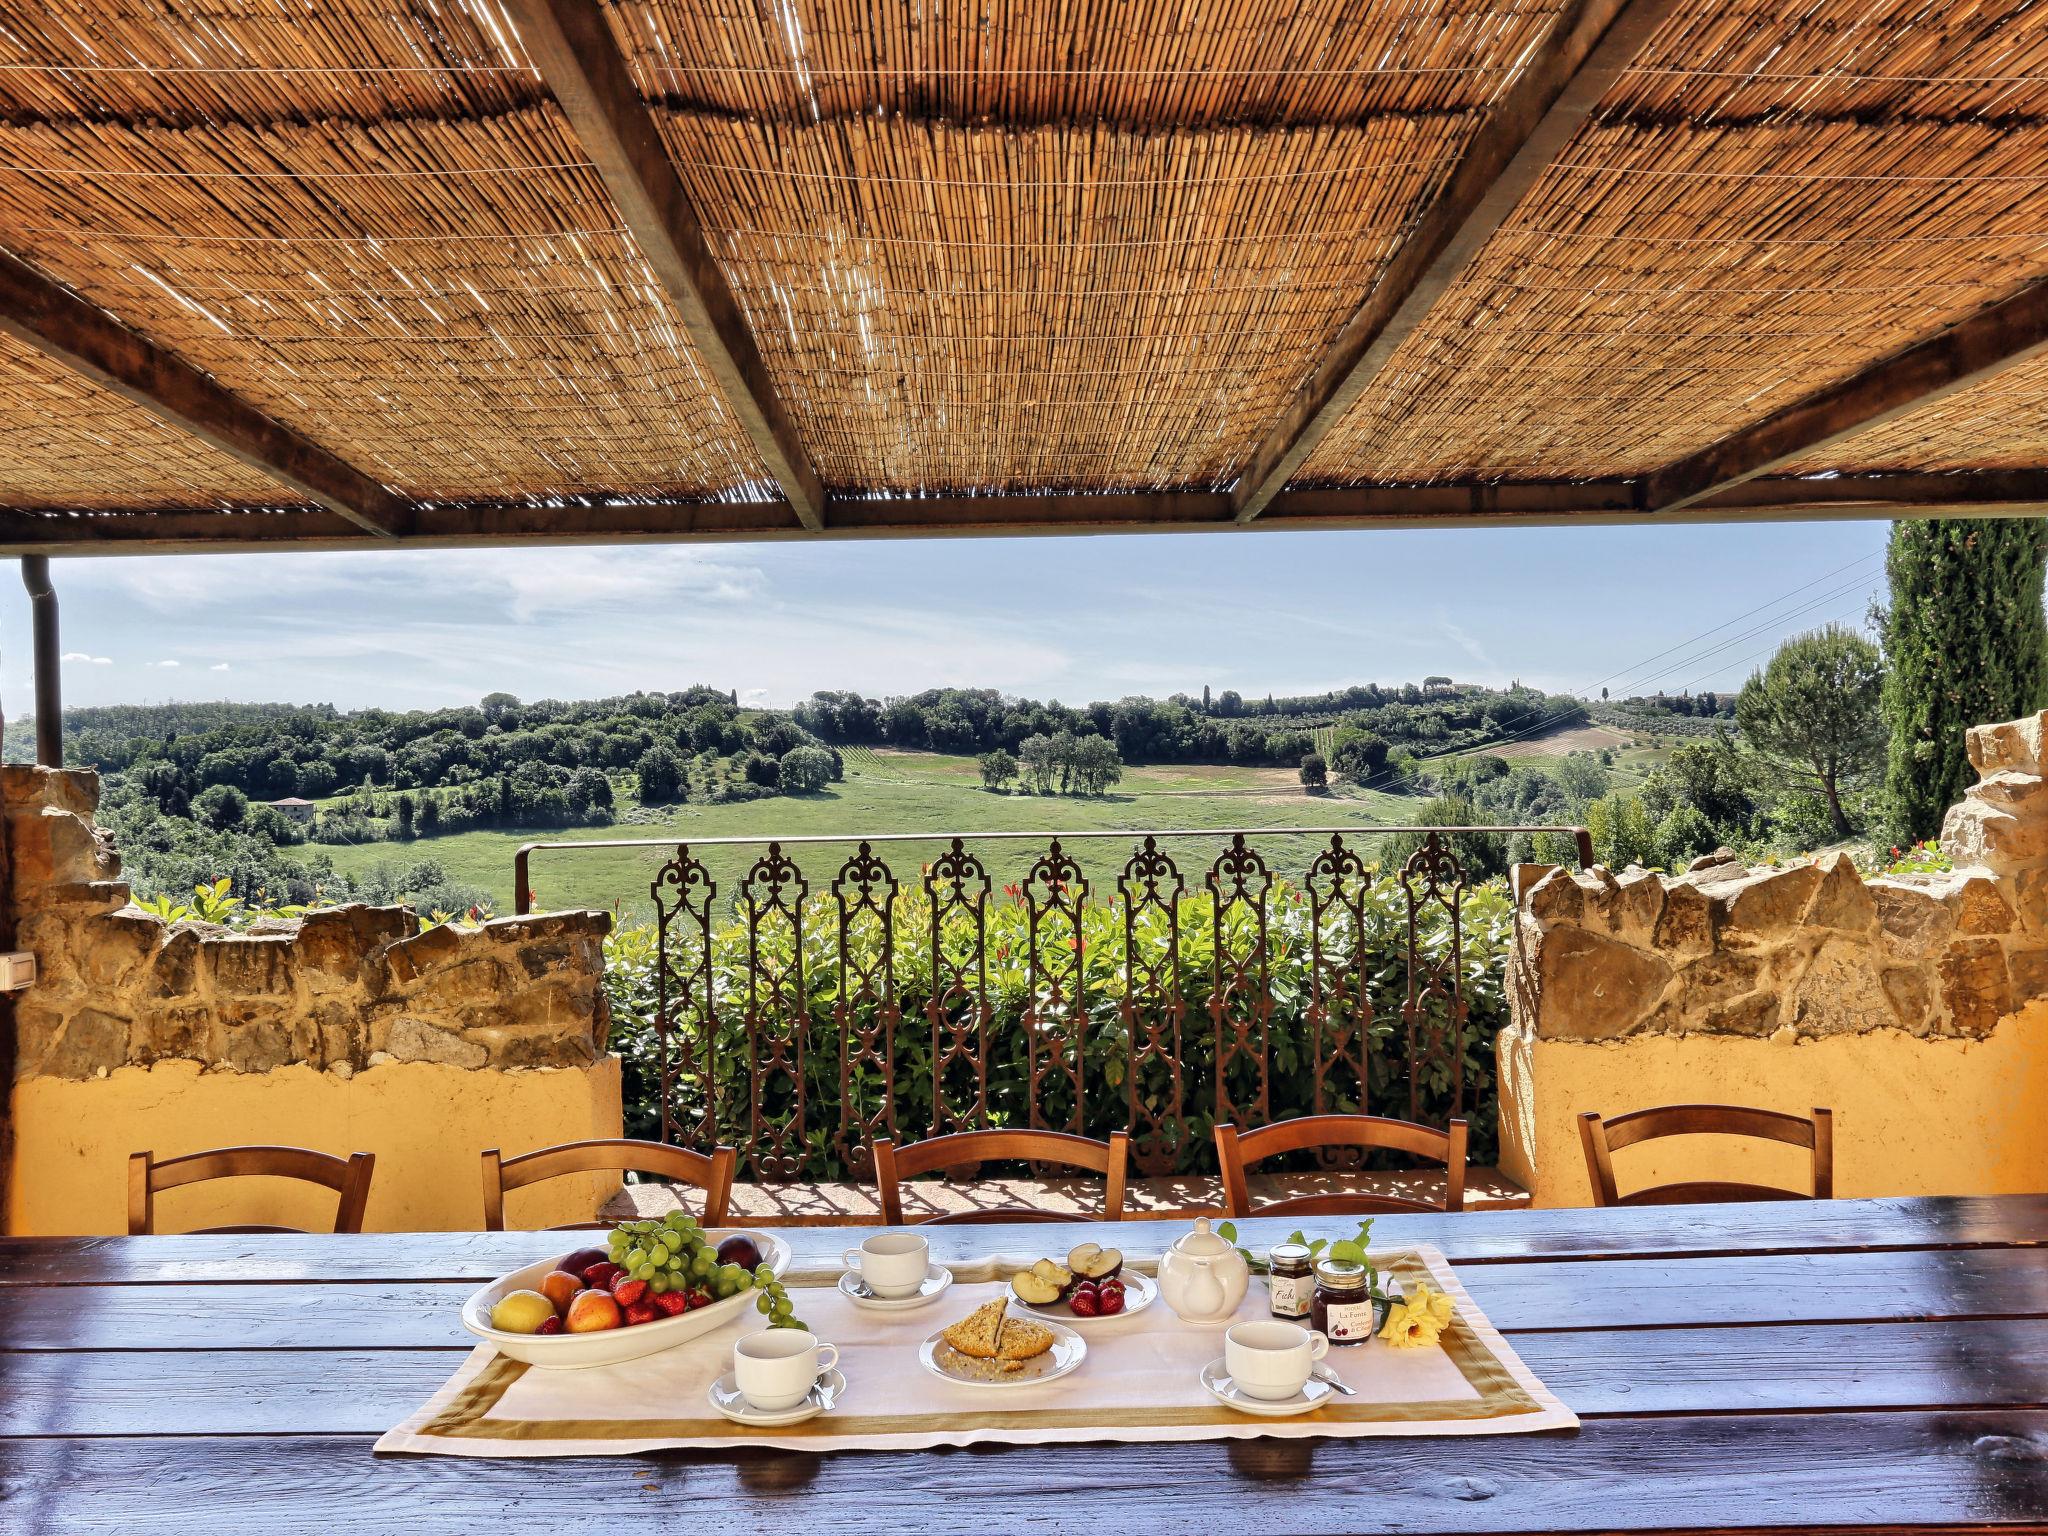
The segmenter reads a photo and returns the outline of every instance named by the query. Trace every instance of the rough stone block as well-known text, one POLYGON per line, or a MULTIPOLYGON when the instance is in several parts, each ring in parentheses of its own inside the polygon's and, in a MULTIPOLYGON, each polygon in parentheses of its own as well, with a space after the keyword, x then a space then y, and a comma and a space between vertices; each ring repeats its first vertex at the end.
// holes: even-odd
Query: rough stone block
POLYGON ((1658 915, 1655 946, 1675 960, 1706 954, 1714 948, 1714 932, 1717 919, 1713 904, 1699 887, 1687 881, 1681 881, 1664 892, 1664 911, 1658 915))
POLYGON ((88 769, 53 769, 30 764, 9 764, 0 767, 0 796, 9 810, 49 807, 89 817, 97 810, 101 787, 98 772, 88 769))
POLYGON ((200 929, 188 924, 179 924, 169 930, 161 946, 154 955, 146 988, 147 994, 161 999, 192 995, 197 989, 197 973, 201 936, 200 929))
POLYGON ((1933 979, 1927 966, 1890 966, 1881 971, 1879 981, 1897 1027, 1922 1036, 1932 1032, 1937 1022, 1933 979))
POLYGON ((485 1046, 451 1031, 442 1029, 410 1016, 402 1016, 393 1020, 390 1028, 388 1050, 390 1055, 399 1060, 433 1062, 473 1069, 485 1066, 490 1058, 485 1046))
POLYGON ((602 939, 611 931, 612 921, 610 912, 592 909, 509 916, 491 919, 482 925, 481 931, 487 938, 500 943, 520 943, 532 940, 588 936, 602 939))
POLYGON ((2024 1007, 2027 1003, 2048 998, 2048 948, 2015 948, 2007 951, 2006 960, 2015 1009, 2024 1007))
POLYGON ((1964 801, 1950 808, 1945 817, 1939 844, 1958 868, 1984 866, 1996 871, 2048 859, 2048 805, 2037 803, 2020 808, 1979 798, 1980 785, 1964 801))
POLYGON ((1770 942, 1798 923, 1822 883, 1822 871, 1811 865, 1797 865, 1779 869, 1754 872, 1743 878, 1713 890, 1709 895, 1719 916, 1717 931, 1723 942, 1743 943, 1770 942))
POLYGON ((1663 958, 1578 929, 1559 926, 1544 935, 1535 958, 1537 980, 1545 1001, 1539 1032, 1547 1036, 1582 1039, 1608 1038, 1632 1032, 1653 1010, 1673 969, 1663 958))
POLYGON ((208 935, 200 942, 201 972, 219 993, 228 996, 275 996, 291 992, 293 984, 293 939, 286 935, 208 935))
POLYGON ((1954 883, 1947 896, 1947 903, 1954 914, 1956 932, 1976 936, 2003 934, 2012 930, 2016 922, 2015 913, 2000 891, 1998 883, 1981 874, 1965 874, 1954 883))
POLYGON ((451 925, 443 924, 401 941, 393 943, 384 951, 384 963, 392 983, 399 987, 408 986, 429 970, 452 963, 462 951, 462 934, 451 925))
POLYGON ((1989 1034, 2000 1019, 2013 1011, 2012 990, 2002 947, 1996 938, 1966 937, 1953 940, 1938 967, 1952 1031, 1977 1037, 1989 1034))
POLYGON ((1557 867, 1551 874, 1541 879, 1530 891, 1527 901, 1527 912, 1540 924, 1581 919, 1585 911, 1585 891, 1575 879, 1572 871, 1557 867))
POLYGON ((98 1008, 85 1007, 70 1016, 59 1035, 44 1052, 38 1068, 42 1075, 84 1080, 127 1064, 131 1020, 98 1008))
POLYGON ((109 990, 125 990, 137 975, 149 966, 166 931, 162 922, 139 911, 114 913, 78 924, 73 931, 73 949, 80 978, 93 987, 109 990))
POLYGON ((1809 928, 1824 928, 1857 935, 1867 934, 1877 926, 1877 908, 1863 878, 1847 853, 1835 853, 1822 858, 1815 866, 1821 874, 1820 883, 1801 921, 1809 928))
POLYGON ((2043 772, 2044 729, 2048 729, 2048 710, 2035 715, 2012 721, 1971 727, 1966 733, 1966 752, 1973 767, 1983 776, 2007 770, 2035 774, 2043 772))
POLYGON ((76 813, 48 807, 31 816, 9 816, 8 821, 11 884, 17 900, 26 905, 38 904, 42 888, 54 884, 76 884, 118 879, 119 863, 89 820, 76 813))
POLYGON ((293 1034, 289 1018, 281 1005, 259 1001, 240 1001, 221 1005, 219 1013, 223 1061, 236 1070, 245 1073, 266 1073, 292 1062, 295 1056, 293 1034))
POLYGON ((1898 880, 1870 881, 1868 889, 1877 909, 1881 937, 1880 948, 1894 960, 1918 960, 1943 950, 1954 929, 1954 915, 1942 897, 1945 886, 1934 889, 1898 880))
POLYGON ((1895 1017, 1868 947, 1849 939, 1830 939, 1820 947, 1788 998, 1787 1020, 1802 1037, 1814 1037, 1867 1031, 1888 1026, 1895 1017))

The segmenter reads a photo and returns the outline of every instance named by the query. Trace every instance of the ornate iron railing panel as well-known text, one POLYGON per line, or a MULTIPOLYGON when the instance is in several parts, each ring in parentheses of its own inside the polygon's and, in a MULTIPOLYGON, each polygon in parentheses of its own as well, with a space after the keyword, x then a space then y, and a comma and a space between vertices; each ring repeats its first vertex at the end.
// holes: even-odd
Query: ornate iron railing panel
MULTIPOLYGON (((1590 841, 1573 828, 1281 828, 1270 831, 949 835, 915 882, 899 878, 876 848, 910 835, 847 839, 817 837, 768 842, 722 906, 706 851, 765 840, 713 839, 672 848, 651 882, 656 952, 650 992, 662 1137, 691 1145, 738 1144, 750 1179, 795 1180, 824 1160, 855 1179, 871 1176, 874 1139, 1021 1124, 1093 1135, 1127 1129, 1137 1172, 1164 1175, 1200 1164, 1212 1120, 1255 1125, 1280 1115, 1361 1111, 1442 1120, 1466 1108, 1467 961, 1461 924, 1471 877, 1449 835, 1573 833, 1586 863, 1590 841), (1395 870, 1381 872, 1360 836, 1398 831, 1414 848, 1395 870), (1208 856, 1196 889, 1163 842, 1196 838, 1208 856), (983 852, 1022 842, 1037 852, 1003 861, 1020 876, 998 890, 983 852), (1314 854, 1274 860, 1253 840, 1320 838, 1314 854), (814 883, 797 862, 805 848, 831 850, 814 883)), ((573 843, 522 849, 517 872, 523 890, 532 849, 648 846, 646 842, 573 843)))

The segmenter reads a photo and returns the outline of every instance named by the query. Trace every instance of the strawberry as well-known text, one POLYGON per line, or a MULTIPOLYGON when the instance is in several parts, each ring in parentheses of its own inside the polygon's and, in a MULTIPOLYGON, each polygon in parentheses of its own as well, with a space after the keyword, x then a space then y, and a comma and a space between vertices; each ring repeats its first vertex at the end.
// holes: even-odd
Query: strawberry
POLYGON ((1123 1312, 1126 1304, 1123 1286, 1105 1286, 1099 1288, 1097 1304, 1100 1316, 1113 1316, 1123 1312))
POLYGON ((1067 1300, 1070 1310, 1076 1317, 1094 1317, 1100 1315, 1102 1310, 1101 1298, 1096 1288, 1085 1284, 1076 1288, 1067 1300))
POLYGON ((544 1320, 536 1331, 540 1335, 552 1335, 562 1333, 564 1329, 564 1323, 560 1316, 556 1316, 544 1320))
POLYGON ((665 1316, 672 1317, 685 1313, 690 1307, 688 1293, 672 1290, 667 1292, 656 1294, 651 1297, 652 1302, 665 1316))
POLYGON ((622 1307, 629 1308, 645 1299, 649 1293, 649 1287, 647 1282, 628 1276, 622 1272, 611 1278, 609 1289, 613 1297, 622 1307))
POLYGON ((714 1298, 707 1289, 697 1288, 687 1292, 687 1302, 689 1310, 695 1310, 712 1305, 714 1298))
POLYGON ((629 1326, 661 1320, 663 1314, 650 1300, 642 1300, 624 1308, 624 1324, 629 1326))
POLYGON ((581 1273, 586 1286, 595 1289, 608 1290, 613 1278, 625 1272, 621 1267, 607 1260, 592 1264, 581 1273))

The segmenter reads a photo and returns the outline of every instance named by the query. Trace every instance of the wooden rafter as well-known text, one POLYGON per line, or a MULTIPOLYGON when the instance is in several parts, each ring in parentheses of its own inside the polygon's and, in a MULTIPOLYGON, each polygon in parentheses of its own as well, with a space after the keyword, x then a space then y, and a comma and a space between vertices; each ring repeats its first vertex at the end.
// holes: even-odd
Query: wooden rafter
MULTIPOLYGON (((1278 530, 1441 529, 1510 526, 1642 526, 1652 521, 1642 510, 1642 481, 1609 480, 1292 489, 1278 497, 1254 528, 1278 530)), ((837 539, 1244 531, 1222 492, 1192 492, 832 499, 823 537, 837 539)), ((743 541, 816 536, 790 522, 786 502, 425 505, 418 508, 406 546, 449 548, 690 541, 743 541)), ((1752 478, 1659 521, 1732 524, 1788 520, 2048 515, 2048 469, 1956 473, 1752 478)), ((0 509, 0 555, 286 550, 364 547, 365 532, 329 512, 314 509, 252 512, 175 510, 73 513, 0 509)))
POLYGON ((789 413, 777 394, 749 326, 704 234, 702 222, 663 145, 659 130, 606 21, 606 8, 592 0, 507 0, 522 40, 608 189, 624 225, 630 229, 741 426, 806 529, 822 529, 825 492, 789 413))
POLYGON ((1615 79, 1677 5, 1679 0, 1582 0, 1560 16, 1549 39, 1488 113, 1440 194, 1408 234, 1360 309, 1343 328, 1240 473, 1232 494, 1236 517, 1245 523, 1260 515, 1474 259, 1587 118, 1615 79))
POLYGON ((1681 510, 1983 381, 2048 351, 2048 282, 2036 282, 1937 334, 1873 364, 1841 382, 1821 390, 1648 477, 1645 489, 1645 509, 1662 515, 1681 510))
POLYGON ((10 254, 0 253, 0 329, 44 356, 267 475, 370 534, 393 538, 406 532, 411 505, 382 484, 220 385, 210 376, 10 254))

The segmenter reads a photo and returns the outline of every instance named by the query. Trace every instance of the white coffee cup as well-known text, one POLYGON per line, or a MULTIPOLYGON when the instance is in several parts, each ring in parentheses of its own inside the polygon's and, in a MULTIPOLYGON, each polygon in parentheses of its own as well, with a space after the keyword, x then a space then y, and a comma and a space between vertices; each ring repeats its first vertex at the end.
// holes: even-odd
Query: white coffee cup
POLYGON ((856 1270, 869 1291, 880 1298, 898 1298, 910 1296, 918 1290, 929 1272, 928 1241, 914 1233, 889 1232, 870 1237, 858 1247, 846 1249, 841 1258, 847 1267, 856 1270))
POLYGON ((1240 1390, 1252 1397, 1273 1402, 1300 1395, 1312 1373, 1314 1362, 1325 1355, 1329 1346, 1326 1335, 1283 1321, 1252 1321, 1233 1325, 1225 1335, 1225 1370, 1240 1390))
POLYGON ((751 1406, 766 1413, 792 1408, 804 1400, 821 1374, 835 1366, 839 1353, 834 1345, 820 1342, 805 1329, 767 1328, 742 1337, 734 1345, 733 1367, 737 1388, 751 1406))

